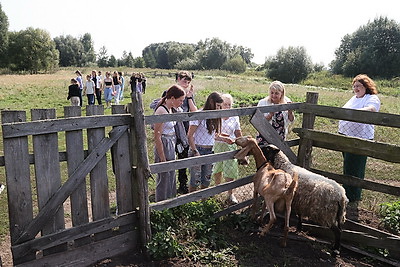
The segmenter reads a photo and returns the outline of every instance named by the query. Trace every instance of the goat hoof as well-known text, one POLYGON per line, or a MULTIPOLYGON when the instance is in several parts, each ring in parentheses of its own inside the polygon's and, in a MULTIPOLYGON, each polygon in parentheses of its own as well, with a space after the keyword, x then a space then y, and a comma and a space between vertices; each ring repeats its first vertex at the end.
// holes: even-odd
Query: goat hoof
POLYGON ((338 249, 334 249, 332 252, 332 256, 335 257, 340 255, 340 250, 338 249))

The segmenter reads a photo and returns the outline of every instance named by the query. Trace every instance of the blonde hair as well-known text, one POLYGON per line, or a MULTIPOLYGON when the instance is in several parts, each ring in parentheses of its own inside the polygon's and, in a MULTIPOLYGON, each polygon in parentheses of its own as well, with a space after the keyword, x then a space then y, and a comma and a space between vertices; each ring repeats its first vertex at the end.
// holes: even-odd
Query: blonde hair
MULTIPOLYGON (((270 92, 272 90, 277 90, 275 91, 281 92, 281 98, 279 102, 280 103, 286 103, 285 98, 285 88, 283 83, 279 81, 274 81, 270 84, 269 88, 270 92)), ((267 101, 271 102, 270 97, 269 95, 267 98, 267 101)))
POLYGON ((221 98, 225 101, 226 100, 230 100, 232 106, 233 104, 233 99, 232 95, 228 93, 223 93, 225 94, 221 94, 221 98))

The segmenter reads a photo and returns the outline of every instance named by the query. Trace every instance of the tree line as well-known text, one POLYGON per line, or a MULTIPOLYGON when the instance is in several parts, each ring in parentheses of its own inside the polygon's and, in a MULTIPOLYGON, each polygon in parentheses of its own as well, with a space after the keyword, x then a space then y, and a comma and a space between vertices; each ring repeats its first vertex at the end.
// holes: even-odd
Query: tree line
MULTIPOLYGON (((60 67, 76 66, 81 67, 95 65, 102 67, 113 67, 124 66, 134 68, 184 69, 191 70, 220 69, 238 73, 245 72, 248 67, 254 67, 258 70, 264 71, 267 77, 285 82, 295 83, 304 79, 312 72, 327 69, 322 63, 313 64, 309 55, 304 47, 281 47, 274 56, 266 58, 265 63, 258 66, 252 62, 254 55, 250 48, 230 44, 217 38, 202 40, 195 44, 175 42, 154 43, 147 46, 142 50, 142 56, 134 58, 131 52, 124 51, 121 58, 117 58, 113 55, 109 55, 106 47, 102 46, 96 54, 90 32, 78 38, 69 35, 56 37, 52 39, 47 31, 30 27, 24 30, 13 32, 8 32, 8 18, 1 8, 0 3, 0 68, 4 68, 14 71, 26 71, 32 73, 36 73, 40 71, 51 71, 60 67)), ((379 17, 364 25, 354 32, 343 37, 340 45, 335 52, 335 58, 329 65, 329 71, 334 74, 340 74, 351 77, 361 73, 367 74, 372 77, 389 78, 399 76, 400 70, 400 25, 395 20, 391 20, 385 17, 379 17)))

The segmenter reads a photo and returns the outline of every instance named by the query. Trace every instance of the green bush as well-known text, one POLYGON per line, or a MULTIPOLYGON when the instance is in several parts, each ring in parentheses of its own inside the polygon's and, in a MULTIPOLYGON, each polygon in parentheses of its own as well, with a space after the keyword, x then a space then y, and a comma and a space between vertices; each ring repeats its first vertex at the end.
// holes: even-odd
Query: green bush
POLYGON ((225 225, 219 218, 214 217, 214 214, 221 209, 219 204, 215 199, 211 198, 203 201, 188 203, 178 207, 160 211, 153 210, 151 213, 152 239, 147 245, 147 249, 150 255, 156 260, 165 259, 175 257, 188 258, 194 262, 199 262, 203 264, 228 263, 232 253, 232 249, 228 248, 228 245, 220 231, 225 225))
POLYGON ((398 202, 390 202, 392 203, 387 202, 380 204, 380 214, 382 218, 382 221, 387 229, 391 232, 395 234, 399 234, 400 232, 400 201, 396 201, 398 202))
POLYGON ((235 73, 240 74, 238 73, 243 73, 246 71, 247 65, 241 56, 237 56, 225 62, 221 67, 221 69, 229 71, 235 73))

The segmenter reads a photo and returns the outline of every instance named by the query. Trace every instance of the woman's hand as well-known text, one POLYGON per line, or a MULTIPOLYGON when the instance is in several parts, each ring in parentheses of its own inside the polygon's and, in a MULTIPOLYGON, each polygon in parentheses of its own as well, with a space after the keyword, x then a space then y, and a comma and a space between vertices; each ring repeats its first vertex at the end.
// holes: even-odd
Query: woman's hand
POLYGON ((269 121, 271 120, 274 114, 274 112, 270 112, 269 114, 264 117, 269 121))

